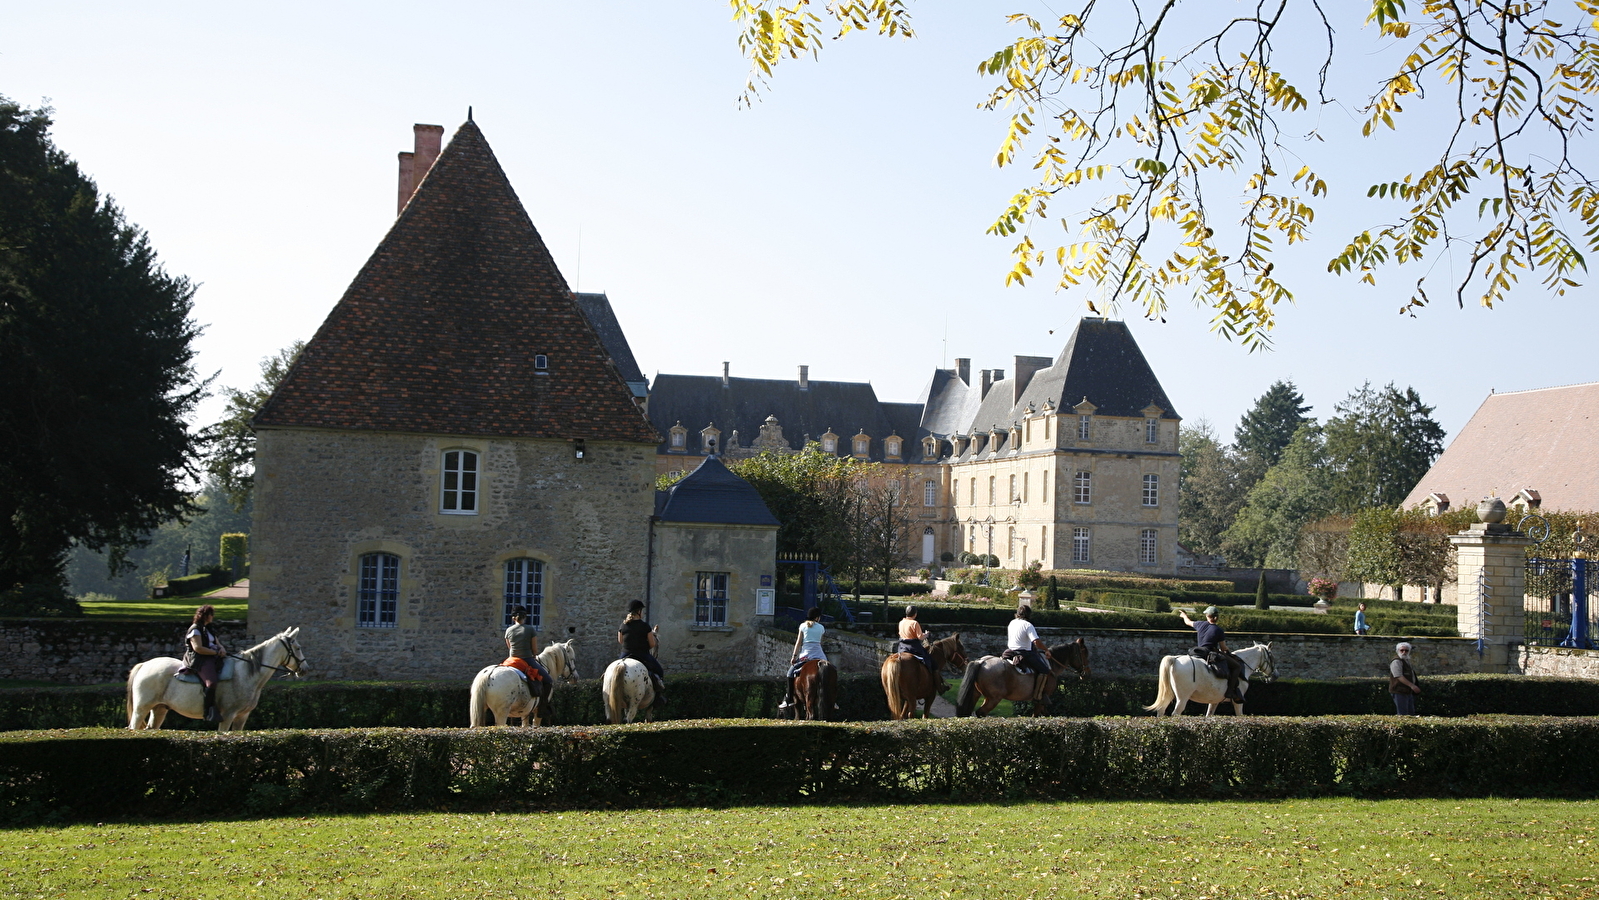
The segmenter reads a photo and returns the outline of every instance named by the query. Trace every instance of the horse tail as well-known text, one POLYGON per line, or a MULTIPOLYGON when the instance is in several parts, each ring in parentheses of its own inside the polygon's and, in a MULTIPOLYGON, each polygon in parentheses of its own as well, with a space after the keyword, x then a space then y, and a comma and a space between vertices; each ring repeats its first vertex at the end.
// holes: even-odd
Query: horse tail
POLYGON ((819 679, 821 683, 821 693, 822 715, 818 717, 824 721, 832 721, 836 717, 835 708, 839 697, 837 668, 831 663, 825 660, 819 663, 818 669, 819 679))
POLYGON ((481 670, 472 683, 469 702, 469 715, 470 727, 476 728, 488 724, 487 695, 492 669, 481 670))
POLYGON ((1173 657, 1167 656, 1161 660, 1158 678, 1158 694, 1153 704, 1143 707, 1147 711, 1155 712, 1157 716, 1162 715, 1165 708, 1173 703, 1176 699, 1176 692, 1173 682, 1175 677, 1173 657))
POLYGON ((610 665, 605 671, 602 681, 602 691, 608 719, 611 724, 622 724, 625 720, 625 702, 622 696, 624 690, 626 666, 619 661, 610 665))
POLYGON ((976 660, 968 662, 957 696, 956 709, 956 717, 966 717, 972 715, 976 705, 978 696, 977 683, 982 663, 976 660))
POLYGON ((133 718, 134 705, 133 694, 133 683, 140 664, 135 664, 130 670, 128 676, 125 693, 126 711, 128 722, 128 726, 131 730, 136 727, 133 718))
POLYGON ((901 695, 899 672, 899 666, 896 661, 896 657, 890 656, 884 663, 881 669, 881 679, 890 712, 892 718, 897 719, 902 718, 901 711, 904 701, 901 695))

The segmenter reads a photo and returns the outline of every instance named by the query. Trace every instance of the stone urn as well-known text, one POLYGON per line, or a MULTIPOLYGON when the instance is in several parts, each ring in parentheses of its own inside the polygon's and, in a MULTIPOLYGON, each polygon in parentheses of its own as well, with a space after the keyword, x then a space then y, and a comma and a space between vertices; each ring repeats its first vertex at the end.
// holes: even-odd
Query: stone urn
POLYGON ((1503 500, 1497 497, 1492 497, 1483 499, 1477 506, 1477 512, 1481 522, 1492 525, 1503 523, 1507 515, 1507 507, 1503 500))
POLYGON ((1315 613, 1322 614, 1327 614, 1331 604, 1325 599, 1318 598, 1313 604, 1312 607, 1315 613))

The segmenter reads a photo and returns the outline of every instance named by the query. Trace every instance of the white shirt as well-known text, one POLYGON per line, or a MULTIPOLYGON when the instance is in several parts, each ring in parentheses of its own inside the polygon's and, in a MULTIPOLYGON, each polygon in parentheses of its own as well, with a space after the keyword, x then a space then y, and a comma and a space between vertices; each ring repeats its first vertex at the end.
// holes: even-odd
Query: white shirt
POLYGON ((1038 633, 1032 623, 1026 619, 1014 618, 1007 627, 1008 643, 1008 649, 1019 650, 1029 650, 1034 649, 1034 641, 1039 639, 1038 633))
POLYGON ((821 639, 826 630, 820 622, 815 623, 801 624, 798 629, 801 642, 801 648, 798 659, 808 659, 825 660, 826 656, 821 644, 821 639))

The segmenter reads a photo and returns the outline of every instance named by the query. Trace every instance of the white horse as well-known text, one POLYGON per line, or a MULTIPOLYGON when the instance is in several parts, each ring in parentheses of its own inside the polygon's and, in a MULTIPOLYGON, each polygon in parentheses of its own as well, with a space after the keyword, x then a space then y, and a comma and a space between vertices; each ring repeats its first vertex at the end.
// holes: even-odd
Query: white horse
MULTIPOLYGON (((1228 680, 1215 676, 1203 661, 1188 655, 1164 657, 1160 663, 1158 695, 1153 704, 1143 707, 1159 716, 1165 715, 1168 707, 1173 707, 1171 715, 1183 715, 1188 702, 1192 700, 1209 705, 1205 714, 1211 717, 1222 702, 1233 702, 1235 715, 1243 715, 1243 702, 1227 701, 1225 695, 1228 680)), ((1238 686, 1240 697, 1246 694, 1252 673, 1268 683, 1275 677, 1274 661, 1270 652, 1270 645, 1257 642, 1253 646, 1234 653, 1245 665, 1244 675, 1238 686)))
MULTIPOLYGON (((509 718, 520 718, 523 727, 543 723, 554 687, 553 683, 540 689, 538 696, 532 692, 526 679, 511 667, 497 664, 483 668, 474 678, 470 694, 469 718, 471 727, 508 723, 509 718)), ((551 643, 536 657, 553 678, 573 683, 578 680, 573 639, 562 643, 551 643)))
POLYGON ((631 724, 642 712, 645 722, 652 721, 655 698, 654 686, 649 670, 638 660, 624 658, 612 662, 605 671, 602 681, 602 692, 608 720, 611 724, 631 724))
MULTIPOLYGON (((216 702, 221 718, 217 731, 242 730, 247 719, 256 706, 264 686, 279 671, 286 671, 298 677, 308 666, 297 640, 298 627, 292 627, 243 652, 230 655, 233 661, 233 678, 217 683, 216 702)), ((205 693, 203 685, 179 680, 175 677, 183 664, 178 658, 162 657, 138 663, 130 670, 127 685, 128 728, 132 730, 159 729, 169 711, 200 720, 205 714, 205 693)))

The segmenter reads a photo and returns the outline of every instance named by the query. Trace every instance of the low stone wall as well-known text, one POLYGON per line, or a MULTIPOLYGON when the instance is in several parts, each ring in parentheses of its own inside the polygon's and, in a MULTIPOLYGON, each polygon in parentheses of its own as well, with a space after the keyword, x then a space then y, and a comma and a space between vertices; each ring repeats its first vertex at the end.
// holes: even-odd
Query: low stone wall
MULTIPOLYGON (((1275 636, 1270 645, 1279 678, 1323 679, 1384 676, 1392 659, 1395 640, 1375 637, 1294 634, 1275 636)), ((1162 656, 1183 653, 1193 644, 1192 631, 1082 630, 1039 628, 1040 637, 1050 646, 1083 636, 1090 652, 1090 663, 1094 676, 1111 677, 1156 674, 1162 656)), ((1411 638, 1413 661, 1420 675, 1439 675, 1505 671, 1505 666, 1492 667, 1491 658, 1478 655, 1474 641, 1458 638, 1411 638)), ((1005 630, 996 626, 966 626, 959 629, 964 647, 971 658, 1000 653, 1006 646, 1005 630)), ((936 628, 931 637, 940 638, 949 634, 945 628, 936 628)))
MULTIPOLYGON (((145 621, 94 619, 41 619, 0 619, 0 679, 47 681, 69 684, 119 683, 126 680, 129 669, 138 662, 157 657, 180 655, 185 623, 178 621, 145 621)), ((229 649, 248 648, 244 622, 218 622, 218 634, 229 649)))
POLYGON ((1599 680, 1599 650, 1583 650, 1560 647, 1518 645, 1512 649, 1511 657, 1516 673, 1531 676, 1555 676, 1599 680))
MULTIPOLYGON (((824 635, 823 648, 829 660, 845 673, 877 673, 883 659, 892 648, 892 641, 879 639, 871 635, 831 629, 824 635)), ((795 636, 793 632, 767 627, 756 628, 755 646, 756 666, 753 674, 760 676, 782 676, 786 674, 794 647, 795 636)))

